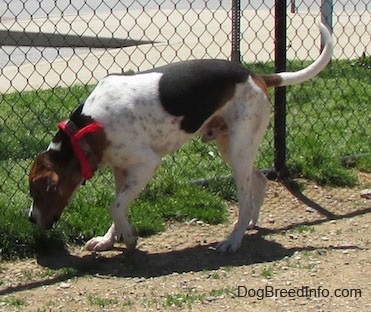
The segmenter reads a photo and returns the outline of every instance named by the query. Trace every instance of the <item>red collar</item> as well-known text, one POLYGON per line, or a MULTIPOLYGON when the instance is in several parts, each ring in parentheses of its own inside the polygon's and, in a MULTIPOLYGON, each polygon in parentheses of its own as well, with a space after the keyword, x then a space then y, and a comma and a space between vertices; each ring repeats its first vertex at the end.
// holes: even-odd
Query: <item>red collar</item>
POLYGON ((58 128, 68 135, 70 139, 71 144, 76 156, 79 160, 81 169, 82 177, 86 180, 92 178, 96 169, 96 165, 93 164, 92 157, 88 156, 93 154, 90 147, 87 143, 85 139, 85 134, 92 133, 102 128, 100 124, 96 122, 89 124, 81 129, 78 129, 76 125, 70 120, 67 121, 63 121, 58 124, 58 128))

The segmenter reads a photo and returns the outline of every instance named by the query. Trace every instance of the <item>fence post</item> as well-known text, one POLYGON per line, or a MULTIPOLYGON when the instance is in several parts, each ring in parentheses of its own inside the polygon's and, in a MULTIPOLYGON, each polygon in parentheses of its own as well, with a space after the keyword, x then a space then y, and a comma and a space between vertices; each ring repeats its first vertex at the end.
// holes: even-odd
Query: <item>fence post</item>
MULTIPOLYGON (((332 19, 333 13, 333 9, 334 3, 333 5, 333 0, 321 0, 321 22, 325 24, 329 27, 329 28, 332 33, 333 27, 333 23, 332 19)), ((321 41, 321 52, 323 49, 323 38, 321 41)))
MULTIPOLYGON (((288 171, 286 165, 286 87, 279 87, 275 88, 274 97, 274 168, 278 178, 285 179, 288 175, 288 171)), ((279 72, 286 71, 286 29, 287 25, 286 20, 286 0, 275 0, 275 72, 279 72)))
POLYGON ((241 61, 240 44, 240 20, 241 16, 240 7, 240 0, 232 0, 232 43, 231 60, 234 62, 240 63, 241 61))

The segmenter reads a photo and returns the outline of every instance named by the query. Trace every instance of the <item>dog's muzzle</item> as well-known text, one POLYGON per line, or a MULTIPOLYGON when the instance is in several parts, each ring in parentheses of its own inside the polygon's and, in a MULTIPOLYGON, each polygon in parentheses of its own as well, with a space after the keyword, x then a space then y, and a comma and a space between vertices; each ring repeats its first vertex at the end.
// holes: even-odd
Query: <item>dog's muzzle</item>
POLYGON ((28 217, 31 222, 35 224, 40 224, 41 218, 40 212, 34 204, 33 202, 30 207, 28 217))
POLYGON ((37 207, 33 204, 32 204, 30 209, 29 212, 29 216, 28 214, 29 221, 37 225, 46 230, 48 230, 52 228, 55 222, 56 223, 60 218, 60 216, 55 215, 48 223, 44 224, 42 224, 41 216, 40 212, 37 207))

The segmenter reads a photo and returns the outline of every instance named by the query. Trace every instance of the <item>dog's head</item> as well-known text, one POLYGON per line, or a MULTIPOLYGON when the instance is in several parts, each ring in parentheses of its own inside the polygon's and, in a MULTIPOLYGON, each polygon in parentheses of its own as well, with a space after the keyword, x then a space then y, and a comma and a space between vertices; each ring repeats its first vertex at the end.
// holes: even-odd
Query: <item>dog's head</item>
POLYGON ((50 229, 56 221, 58 221, 64 209, 67 205, 72 196, 82 182, 91 178, 101 161, 105 150, 109 143, 106 137, 103 127, 91 117, 83 114, 82 112, 84 104, 81 104, 71 115, 68 121, 60 122, 58 125, 59 130, 54 137, 47 150, 37 156, 31 168, 29 175, 29 189, 33 202, 29 211, 29 219, 44 229, 50 229))
POLYGON ((30 194, 33 200, 29 213, 29 219, 44 229, 50 229, 53 225, 59 219, 61 214, 74 192, 81 183, 83 179, 80 172, 78 163, 69 161, 62 159, 58 153, 52 150, 48 150, 37 156, 31 168, 29 176, 29 184, 30 194))

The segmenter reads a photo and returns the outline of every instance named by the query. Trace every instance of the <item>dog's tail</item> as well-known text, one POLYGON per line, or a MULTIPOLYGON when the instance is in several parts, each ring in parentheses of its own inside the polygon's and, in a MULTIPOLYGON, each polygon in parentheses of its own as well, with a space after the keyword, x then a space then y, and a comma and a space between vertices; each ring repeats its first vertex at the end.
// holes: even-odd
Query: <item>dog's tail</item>
POLYGON ((307 67, 303 69, 296 72, 284 72, 275 74, 267 75, 261 75, 267 87, 273 87, 284 86, 301 83, 315 76, 323 70, 329 62, 331 60, 334 43, 330 32, 324 24, 320 23, 320 30, 323 37, 323 48, 322 52, 317 60, 307 67))

